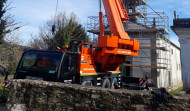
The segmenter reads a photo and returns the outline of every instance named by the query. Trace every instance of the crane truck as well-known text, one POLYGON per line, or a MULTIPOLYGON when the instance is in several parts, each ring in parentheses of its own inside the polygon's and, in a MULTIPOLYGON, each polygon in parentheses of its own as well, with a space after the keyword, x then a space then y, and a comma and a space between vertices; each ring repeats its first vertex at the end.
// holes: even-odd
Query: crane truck
MULTIPOLYGON (((103 2, 108 21, 110 28, 111 35, 105 35, 104 33, 103 14, 101 9, 99 13, 99 18, 100 34, 98 38, 98 42, 97 47, 94 48, 93 43, 83 42, 78 42, 75 46, 75 50, 70 52, 64 51, 54 51, 32 50, 26 50, 23 54, 17 68, 16 72, 14 76, 15 79, 25 79, 40 80, 60 82, 95 86, 99 86, 107 88, 115 88, 121 86, 121 75, 119 69, 119 65, 125 62, 125 56, 138 56, 139 46, 139 40, 130 39, 129 35, 125 31, 123 24, 129 18, 122 0, 102 0, 103 2)), ((101 0, 100 1, 100 10, 101 8, 101 0)))

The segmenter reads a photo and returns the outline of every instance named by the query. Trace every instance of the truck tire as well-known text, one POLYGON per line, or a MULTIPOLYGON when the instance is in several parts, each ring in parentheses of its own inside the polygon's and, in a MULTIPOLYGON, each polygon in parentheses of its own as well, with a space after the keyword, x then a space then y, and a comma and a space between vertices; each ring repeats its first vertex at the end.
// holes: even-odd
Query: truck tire
POLYGON ((108 78, 107 78, 103 80, 102 87, 105 88, 110 88, 111 83, 110 82, 108 78))
POLYGON ((117 78, 113 78, 112 80, 110 89, 116 89, 118 86, 117 78))
POLYGON ((83 81, 81 85, 86 86, 93 86, 92 83, 92 81, 83 81))

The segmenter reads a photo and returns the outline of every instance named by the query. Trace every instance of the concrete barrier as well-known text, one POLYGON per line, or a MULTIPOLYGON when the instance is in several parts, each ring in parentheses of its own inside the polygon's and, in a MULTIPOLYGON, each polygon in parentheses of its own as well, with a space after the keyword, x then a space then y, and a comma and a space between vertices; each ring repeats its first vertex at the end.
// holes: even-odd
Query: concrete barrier
POLYGON ((151 93, 147 91, 120 90, 106 89, 98 87, 87 87, 73 84, 69 84, 50 82, 40 81, 20 80, 14 80, 12 85, 10 91, 6 107, 7 111, 68 111, 72 110, 83 111, 99 111, 103 110, 108 111, 113 110, 117 111, 124 110, 161 110, 179 110, 177 109, 184 110, 190 110, 190 103, 189 99, 177 98, 172 99, 167 104, 161 105, 158 109, 152 106, 153 97, 151 93))

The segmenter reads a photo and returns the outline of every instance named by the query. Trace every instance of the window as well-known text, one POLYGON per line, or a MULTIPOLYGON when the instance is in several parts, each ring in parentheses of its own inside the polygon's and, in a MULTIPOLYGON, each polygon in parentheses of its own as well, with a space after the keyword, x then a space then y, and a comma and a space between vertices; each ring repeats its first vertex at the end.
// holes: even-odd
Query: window
POLYGON ((31 70, 39 71, 48 72, 50 73, 55 72, 60 63, 62 55, 62 53, 43 52, 33 51, 31 51, 26 52, 22 58, 21 62, 19 66, 19 70, 24 71, 33 71, 31 70))
POLYGON ((129 9, 129 13, 132 13, 132 9, 129 9))
POLYGON ((171 49, 171 53, 173 56, 173 49, 171 49))
POLYGON ((26 54, 23 59, 22 63, 22 67, 30 67, 34 65, 36 60, 36 54, 26 54))
POLYGON ((91 48, 91 45, 86 44, 82 45, 85 47, 83 48, 91 48))
POLYGON ((161 58, 159 53, 157 53, 157 58, 161 58))

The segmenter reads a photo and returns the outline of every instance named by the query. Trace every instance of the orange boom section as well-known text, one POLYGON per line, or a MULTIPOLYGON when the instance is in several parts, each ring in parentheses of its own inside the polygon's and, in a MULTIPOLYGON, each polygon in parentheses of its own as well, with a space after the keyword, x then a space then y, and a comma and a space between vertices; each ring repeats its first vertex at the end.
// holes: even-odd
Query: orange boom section
POLYGON ((123 22, 124 22, 129 19, 127 12, 124 12, 127 10, 123 7, 125 6, 121 4, 123 4, 122 0, 121 2, 118 0, 103 0, 104 5, 106 14, 107 16, 108 21, 110 28, 111 33, 115 36, 117 36, 122 39, 130 39, 130 38, 127 33, 126 33, 124 28, 123 26, 123 22))
POLYGON ((119 71, 119 64, 123 63, 125 60, 125 56, 138 56, 139 46, 139 41, 130 39, 129 35, 126 33, 124 28, 123 25, 124 22, 129 19, 128 15, 125 8, 122 0, 103 0, 103 2, 109 25, 111 33, 111 35, 104 35, 103 16, 102 12, 100 11, 99 15, 100 23, 100 35, 98 38, 98 48, 93 51, 93 56, 96 66, 96 68, 100 71, 119 71))

